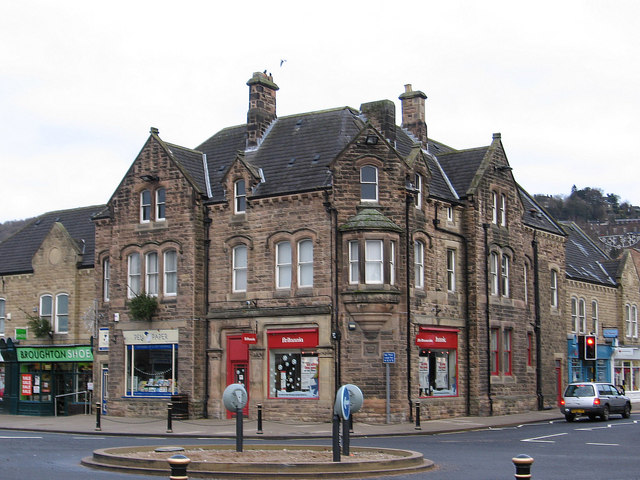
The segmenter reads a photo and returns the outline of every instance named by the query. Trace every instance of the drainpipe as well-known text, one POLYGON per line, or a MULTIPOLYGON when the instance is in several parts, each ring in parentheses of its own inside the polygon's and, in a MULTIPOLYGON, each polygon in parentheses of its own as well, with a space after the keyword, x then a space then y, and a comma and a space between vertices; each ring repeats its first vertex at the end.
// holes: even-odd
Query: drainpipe
POLYGON ((465 296, 465 337, 466 349, 465 353, 466 361, 466 399, 466 416, 470 415, 471 408, 470 401, 471 376, 470 357, 470 330, 469 307, 469 271, 467 245, 467 238, 463 235, 457 232, 451 231, 440 227, 440 222, 438 218, 438 207, 436 204, 433 223, 436 230, 437 231, 455 236, 461 240, 464 248, 463 254, 464 274, 465 296))
POLYGON ((412 385, 411 376, 411 352, 412 348, 411 341, 411 306, 410 285, 411 245, 409 213, 413 205, 414 198, 412 193, 407 192, 405 200, 405 223, 407 260, 406 261, 406 306, 407 310, 406 319, 406 340, 407 374, 407 391, 409 411, 409 421, 413 423, 412 385))
POLYGON ((333 271, 333 289, 331 304, 332 302, 332 336, 335 345, 334 368, 335 372, 334 377, 334 389, 336 394, 341 384, 341 333, 338 326, 339 314, 339 279, 338 256, 338 241, 337 210, 331 203, 329 199, 329 193, 325 191, 325 200, 323 204, 329 216, 332 233, 330 237, 332 244, 333 242, 331 267, 333 271))
POLYGON ((485 290, 486 302, 485 306, 486 326, 486 337, 487 341, 486 346, 487 360, 486 371, 487 393, 489 404, 489 416, 493 416, 493 402, 491 384, 491 369, 490 365, 491 349, 490 310, 489 266, 488 230, 489 228, 489 224, 483 222, 484 236, 485 262, 485 290))
POLYGON ((210 337, 209 329, 210 325, 210 321, 208 317, 209 305, 209 279, 210 243, 211 245, 210 234, 210 228, 213 220, 209 217, 208 209, 205 206, 204 217, 204 234, 205 238, 204 242, 205 254, 204 285, 205 290, 204 295, 205 333, 205 386, 203 412, 203 418, 208 418, 209 383, 210 375, 208 352, 210 337))
POLYGON ((536 390, 538 410, 544 410, 544 397, 542 391, 542 365, 541 356, 542 352, 541 339, 541 327, 540 304, 539 279, 539 257, 537 237, 537 231, 534 231, 534 234, 532 242, 533 252, 534 274, 534 298, 535 312, 534 329, 536 340, 536 390))

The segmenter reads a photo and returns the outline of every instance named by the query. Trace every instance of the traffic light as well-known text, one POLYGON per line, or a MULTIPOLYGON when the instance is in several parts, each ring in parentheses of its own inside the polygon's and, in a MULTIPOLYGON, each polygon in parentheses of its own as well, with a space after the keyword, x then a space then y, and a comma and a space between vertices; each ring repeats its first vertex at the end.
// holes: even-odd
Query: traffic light
POLYGON ((597 340, 595 335, 584 335, 584 360, 597 360, 597 340))

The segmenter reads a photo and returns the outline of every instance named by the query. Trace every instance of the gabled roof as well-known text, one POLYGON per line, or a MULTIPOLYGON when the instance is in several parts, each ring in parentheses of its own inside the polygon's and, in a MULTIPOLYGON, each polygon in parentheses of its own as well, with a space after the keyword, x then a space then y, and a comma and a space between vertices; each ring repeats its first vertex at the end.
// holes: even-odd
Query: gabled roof
POLYGON ((460 198, 465 196, 470 188, 475 177, 490 146, 481 147, 442 154, 437 155, 438 160, 450 182, 460 198))
POLYGON ((0 275, 4 275, 24 273, 33 273, 32 258, 56 222, 61 223, 78 246, 83 252, 80 268, 88 268, 94 266, 95 236, 95 230, 92 216, 104 209, 105 205, 99 205, 75 209, 50 212, 36 217, 20 230, 0 244, 0 275))
POLYGON ((194 186, 203 194, 208 195, 207 177, 204 160, 202 152, 197 151, 165 142, 164 143, 168 152, 174 159, 194 186))
POLYGON ((518 185, 518 191, 523 207, 524 211, 522 220, 524 224, 534 228, 544 230, 551 233, 563 236, 567 235, 566 234, 561 225, 548 214, 523 188, 518 185))
POLYGON ((582 230, 578 225, 572 222, 563 221, 562 224, 568 236, 568 240, 566 243, 566 275, 570 278, 581 281, 600 284, 613 287, 617 285, 615 278, 615 273, 611 273, 617 271, 617 265, 612 264, 613 260, 590 239, 582 230))

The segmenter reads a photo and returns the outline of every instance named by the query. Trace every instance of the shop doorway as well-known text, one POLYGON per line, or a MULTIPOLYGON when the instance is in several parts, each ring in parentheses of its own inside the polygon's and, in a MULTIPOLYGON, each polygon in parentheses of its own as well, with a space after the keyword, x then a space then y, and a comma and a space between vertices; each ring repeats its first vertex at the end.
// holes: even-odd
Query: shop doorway
MULTIPOLYGON (((248 344, 244 343, 240 334, 227 337, 227 385, 234 383, 239 383, 243 384, 247 392, 247 397, 249 397, 249 392, 250 388, 249 381, 249 353, 248 344)), ((249 401, 243 409, 243 415, 248 417, 249 411, 249 401)), ((227 411, 227 418, 231 418, 236 417, 234 413, 227 411)))
MULTIPOLYGON (((73 372, 61 369, 56 369, 53 374, 54 408, 54 416, 65 416, 72 413, 72 405, 74 404, 73 385, 73 372)), ((68 365, 64 364, 62 365, 65 367, 68 365)))
POLYGON ((557 392, 557 405, 560 406, 562 400, 563 392, 563 386, 562 369, 560 360, 556 360, 555 363, 556 376, 557 392))

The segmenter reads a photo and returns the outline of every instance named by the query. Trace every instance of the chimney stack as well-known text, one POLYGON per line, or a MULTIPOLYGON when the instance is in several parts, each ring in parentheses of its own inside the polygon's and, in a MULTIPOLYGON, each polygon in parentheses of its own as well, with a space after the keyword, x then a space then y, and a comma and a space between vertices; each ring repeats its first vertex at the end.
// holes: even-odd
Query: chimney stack
POLYGON ((258 145, 269 125, 277 118, 276 113, 276 92, 279 88, 273 81, 273 77, 265 72, 254 72, 252 78, 246 83, 249 87, 249 108, 247 116, 247 147, 254 147, 258 145))
POLYGON ((399 96, 402 108, 402 127, 409 131, 419 140, 423 147, 427 147, 427 126, 425 120, 425 99, 428 97, 421 91, 413 91, 411 83, 405 86, 405 92, 399 96))
POLYGON ((376 129, 380 131, 389 142, 393 145, 396 139, 395 104, 389 100, 382 100, 362 104, 359 110, 363 113, 376 129))

